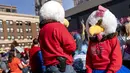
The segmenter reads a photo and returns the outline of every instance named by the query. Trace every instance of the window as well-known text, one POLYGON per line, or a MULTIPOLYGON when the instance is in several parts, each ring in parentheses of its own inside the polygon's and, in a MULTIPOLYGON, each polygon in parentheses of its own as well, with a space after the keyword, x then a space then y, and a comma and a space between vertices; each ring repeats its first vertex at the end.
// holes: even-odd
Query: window
POLYGON ((30 21, 26 21, 25 24, 25 25, 30 26, 31 26, 31 22, 30 21))
POLYGON ((5 37, 1 36, 1 40, 4 40, 4 38, 5 37))
POLYGON ((8 36, 8 40, 11 40, 11 36, 8 36))
POLYGON ((18 45, 21 46, 21 44, 18 45))
POLYGON ((22 21, 16 21, 16 25, 19 26, 19 25, 22 26, 22 21))
POLYGON ((3 32, 3 28, 0 28, 0 32, 3 32))
POLYGON ((8 23, 13 24, 13 21, 9 20, 11 21, 8 23))
POLYGON ((39 29, 35 30, 38 32, 39 32, 39 29))
POLYGON ((30 36, 30 39, 32 39, 32 36, 30 36))
POLYGON ((22 22, 20 20, 19 24, 22 26, 22 22))
POLYGON ((6 9, 6 12, 11 12, 11 10, 10 9, 6 9))
POLYGON ((2 47, 5 47, 4 43, 3 45, 2 43, 2 47))
POLYGON ((15 13, 16 13, 16 9, 12 9, 12 12, 15 13))
POLYGON ((26 29, 27 34, 29 31, 29 29, 26 29))
POLYGON ((29 36, 27 36, 27 39, 29 39, 29 36))
POLYGON ((31 29, 29 29, 29 32, 31 32, 31 29))
POLYGON ((39 28, 39 26, 37 22, 36 23, 36 28, 39 28))
POLYGON ((23 32, 23 29, 21 27, 20 32, 23 32))
POLYGON ((6 24, 9 25, 9 24, 13 24, 13 21, 11 20, 6 20, 6 24))
POLYGON ((8 44, 9 48, 11 45, 12 44, 8 44))
POLYGON ((7 26, 9 23, 8 19, 6 22, 7 26))
POLYGON ((26 44, 22 43, 22 47, 23 46, 26 44))
POLYGON ((0 25, 4 24, 3 23, 1 19, 0 21, 0 25))
POLYGON ((25 37, 21 36, 21 40, 22 39, 25 37))
POLYGON ((20 36, 18 36, 18 39, 20 39, 20 36))
POLYGON ((20 30, 21 29, 17 28, 17 32, 20 32, 20 30))
POLYGON ((16 25, 19 25, 19 23, 20 22, 16 21, 16 25))
POLYGON ((10 28, 11 32, 13 32, 13 28, 10 28))
POLYGON ((12 40, 14 40, 14 36, 12 36, 12 40))
POLYGON ((10 32, 10 30, 11 29, 7 28, 7 32, 10 32))

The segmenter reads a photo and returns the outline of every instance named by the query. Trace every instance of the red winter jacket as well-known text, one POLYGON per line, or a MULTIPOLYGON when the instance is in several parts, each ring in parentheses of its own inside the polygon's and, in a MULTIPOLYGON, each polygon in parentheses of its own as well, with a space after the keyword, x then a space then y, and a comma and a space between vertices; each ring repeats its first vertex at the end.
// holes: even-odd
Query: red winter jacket
POLYGON ((60 56, 67 58, 67 59, 66 63, 68 64, 72 64, 73 58, 72 59, 72 54, 76 49, 76 44, 73 38, 64 25, 58 22, 52 22, 54 23, 49 23, 44 25, 41 29, 39 35, 39 40, 42 53, 43 53, 44 65, 48 66, 51 65, 55 65, 59 63, 56 59, 59 55, 60 56))
POLYGON ((89 44, 86 60, 86 65, 87 73, 92 73, 92 69, 107 70, 107 72, 105 73, 115 73, 121 68, 122 62, 122 58, 121 51, 118 39, 116 38, 118 37, 114 37, 114 38, 107 40, 106 40, 102 42, 96 43, 90 42, 89 44))

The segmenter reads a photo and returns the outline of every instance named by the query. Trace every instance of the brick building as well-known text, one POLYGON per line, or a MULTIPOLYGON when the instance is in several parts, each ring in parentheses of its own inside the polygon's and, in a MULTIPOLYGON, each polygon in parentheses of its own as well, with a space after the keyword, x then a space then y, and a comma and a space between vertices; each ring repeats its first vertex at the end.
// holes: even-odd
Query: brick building
POLYGON ((0 48, 9 48, 12 42, 15 40, 18 42, 21 47, 30 47, 31 45, 32 39, 37 37, 37 36, 39 32, 39 27, 38 25, 39 21, 39 17, 37 16, 22 14, 7 12, 0 12, 0 48))
POLYGON ((17 8, 14 6, 12 6, 0 5, 0 12, 6 12, 17 13, 17 8))

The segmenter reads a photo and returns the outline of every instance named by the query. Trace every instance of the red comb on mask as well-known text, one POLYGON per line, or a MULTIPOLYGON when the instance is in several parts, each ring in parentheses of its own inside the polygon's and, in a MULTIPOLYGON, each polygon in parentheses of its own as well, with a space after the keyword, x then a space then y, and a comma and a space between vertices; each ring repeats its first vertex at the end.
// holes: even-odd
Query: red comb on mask
POLYGON ((98 9, 96 13, 96 17, 103 17, 104 13, 107 9, 104 7, 100 5, 99 4, 98 9))

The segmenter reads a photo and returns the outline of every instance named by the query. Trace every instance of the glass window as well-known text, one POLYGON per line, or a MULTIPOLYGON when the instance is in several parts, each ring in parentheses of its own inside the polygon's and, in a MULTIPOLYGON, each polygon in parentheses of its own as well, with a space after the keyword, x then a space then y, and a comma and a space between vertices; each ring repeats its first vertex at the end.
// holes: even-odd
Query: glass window
POLYGON ((18 39, 20 39, 20 36, 18 36, 18 39))
POLYGON ((23 36, 21 36, 21 39, 23 39, 23 36))
POLYGON ((10 28, 7 28, 7 32, 10 32, 10 28))
POLYGON ((12 40, 14 40, 14 36, 12 36, 12 40))
POLYGON ((27 39, 29 39, 29 36, 27 36, 27 39))
POLYGON ((5 47, 4 43, 3 45, 2 43, 2 47, 5 47))
POLYGON ((31 22, 30 21, 26 21, 25 24, 25 25, 30 26, 31 26, 31 22))
POLYGON ((17 28, 17 32, 20 32, 20 30, 21 29, 17 28))
POLYGON ((37 22, 36 23, 36 28, 39 28, 39 26, 37 22))
POLYGON ((11 45, 12 44, 8 44, 9 48, 11 45))
POLYGON ((8 40, 12 39, 11 38, 11 36, 8 36, 8 40))
POLYGON ((16 9, 12 9, 12 12, 15 13, 16 13, 16 9))
POLYGON ((30 29, 26 29, 26 32, 30 31, 28 30, 30 29))
POLYGON ((23 29, 21 27, 20 32, 23 32, 23 29))
POLYGON ((31 29, 29 29, 29 32, 31 32, 31 29))
POLYGON ((35 30, 38 32, 39 32, 39 29, 35 30))
POLYGON ((3 22, 1 21, 3 20, 0 20, 0 24, 1 26, 3 22))
POLYGON ((30 36, 30 39, 32 39, 32 36, 30 36))
POLYGON ((5 37, 1 36, 1 39, 4 40, 4 38, 5 37))
POLYGON ((9 21, 7 19, 6 24, 9 25, 9 21))
POLYGON ((3 28, 0 28, 0 32, 3 32, 3 28))
POLYGON ((16 25, 19 25, 18 21, 16 21, 16 25))
POLYGON ((22 27, 22 21, 21 21, 19 23, 22 27))
POLYGON ((23 46, 26 44, 22 43, 22 47, 23 46))
POLYGON ((10 24, 13 24, 13 22, 14 21, 10 20, 10 24))
POLYGON ((21 46, 21 44, 18 45, 21 46))
POLYGON ((10 9, 6 9, 6 12, 11 12, 11 10, 10 9))
POLYGON ((10 28, 11 32, 13 32, 13 28, 10 28))

